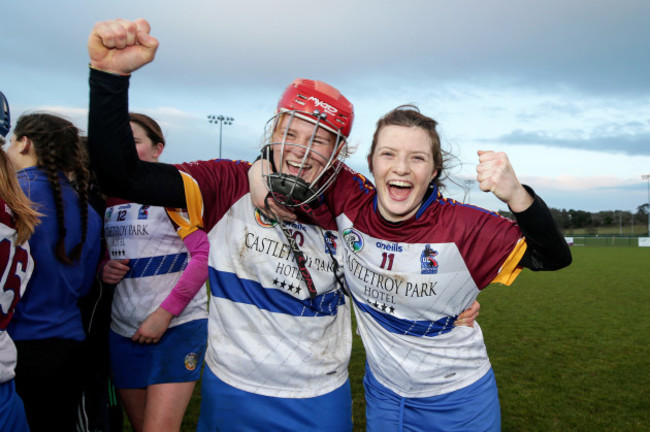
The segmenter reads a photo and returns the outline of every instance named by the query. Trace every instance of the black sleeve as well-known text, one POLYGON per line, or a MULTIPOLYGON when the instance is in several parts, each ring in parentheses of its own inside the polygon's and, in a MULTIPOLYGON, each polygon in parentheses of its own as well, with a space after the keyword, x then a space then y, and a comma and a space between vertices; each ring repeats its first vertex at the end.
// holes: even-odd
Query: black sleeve
POLYGON ((532 270, 556 270, 568 266, 572 260, 571 252, 567 243, 557 226, 548 207, 542 199, 536 195, 532 188, 523 185, 534 199, 533 205, 521 213, 514 213, 517 222, 526 239, 527 249, 519 264, 532 270))
POLYGON ((186 207, 185 194, 181 175, 173 165, 140 161, 138 157, 129 121, 128 97, 129 77, 115 75, 90 68, 90 96, 88 134, 88 146, 92 165, 103 193, 135 202, 159 206, 182 208, 186 207))

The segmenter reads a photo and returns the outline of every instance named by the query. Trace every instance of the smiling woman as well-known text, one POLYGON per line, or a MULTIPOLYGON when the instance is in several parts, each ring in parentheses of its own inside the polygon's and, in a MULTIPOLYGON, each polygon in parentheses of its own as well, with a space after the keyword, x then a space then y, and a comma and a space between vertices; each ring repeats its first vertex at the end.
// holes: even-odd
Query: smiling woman
POLYGON ((326 192, 326 201, 336 219, 344 255, 345 273, 367 357, 365 382, 366 420, 369 431, 413 430, 426 431, 434 424, 441 430, 500 431, 500 410, 496 384, 478 322, 473 328, 452 326, 456 317, 474 301, 480 292, 492 282, 511 284, 524 266, 536 270, 552 270, 562 268, 571 262, 570 252, 547 207, 532 190, 520 184, 505 154, 480 151, 477 178, 481 190, 490 191, 509 206, 517 219, 517 224, 486 210, 445 199, 439 190, 443 159, 435 121, 419 112, 415 106, 407 105, 392 110, 378 121, 368 160, 377 188, 360 176, 342 169, 334 188, 326 192))
MULTIPOLYGON (((350 306, 339 283, 333 265, 315 265, 308 270, 317 289, 312 293, 291 259, 278 256, 288 252, 283 232, 276 228, 279 221, 264 219, 249 200, 248 163, 222 159, 181 164, 176 166, 139 160, 136 148, 137 133, 129 128, 128 105, 128 74, 151 60, 158 42, 150 36, 148 22, 115 20, 96 24, 89 40, 91 63, 91 93, 89 119, 89 144, 100 182, 108 193, 141 203, 184 208, 197 201, 204 205, 200 229, 210 234, 209 266, 210 295, 208 343, 201 385, 201 410, 197 430, 350 431, 352 427, 352 403, 347 368, 351 347, 350 306), (133 43, 127 47, 117 47, 112 43, 120 34, 133 43)), ((353 117, 352 105, 336 90, 322 82, 300 79, 289 85, 282 94, 275 113, 272 130, 278 132, 268 136, 270 150, 265 152, 287 175, 274 177, 280 183, 298 179, 308 186, 319 178, 318 173, 343 154, 353 117), (342 124, 323 103, 347 114, 348 121, 342 124), (277 144, 288 144, 284 151, 277 144)), ((292 236, 313 263, 329 263, 338 258, 333 222, 323 230, 305 217, 291 226, 292 236)))
POLYGON ((369 160, 378 192, 378 208, 383 217, 387 220, 396 222, 412 216, 418 209, 426 192, 438 173, 434 161, 430 138, 422 128, 390 125, 380 129, 375 147, 369 156, 369 160))
POLYGON ((267 124, 266 136, 270 137, 262 152, 268 162, 265 166, 268 170, 262 174, 270 191, 278 202, 289 207, 296 207, 312 202, 330 186, 342 165, 340 163, 348 156, 347 137, 350 133, 354 116, 352 104, 336 89, 320 80, 296 79, 285 91, 277 105, 277 113, 267 124))

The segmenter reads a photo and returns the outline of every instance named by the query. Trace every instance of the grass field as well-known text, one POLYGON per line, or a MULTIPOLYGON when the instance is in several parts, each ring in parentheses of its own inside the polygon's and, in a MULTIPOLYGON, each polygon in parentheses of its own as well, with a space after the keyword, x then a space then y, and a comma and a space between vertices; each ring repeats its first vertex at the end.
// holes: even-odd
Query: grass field
POLYGON ((650 248, 572 248, 574 262, 570 267, 559 272, 539 273, 524 271, 512 287, 492 286, 479 296, 482 307, 479 317, 499 386, 504 431, 635 431, 650 430, 650 297, 650 248))
MULTIPOLYGON (((574 263, 568 268, 558 272, 536 273, 525 270, 511 287, 497 285, 488 287, 478 298, 482 306, 479 319, 498 382, 502 414, 502 428, 503 432, 548 431, 650 431, 650 248, 574 248, 574 263)), ((363 388, 364 353, 358 335, 354 342, 350 371, 353 395, 355 431, 365 431, 363 388)), ((197 389, 185 419, 182 431, 194 431, 198 417, 199 393, 197 389)))

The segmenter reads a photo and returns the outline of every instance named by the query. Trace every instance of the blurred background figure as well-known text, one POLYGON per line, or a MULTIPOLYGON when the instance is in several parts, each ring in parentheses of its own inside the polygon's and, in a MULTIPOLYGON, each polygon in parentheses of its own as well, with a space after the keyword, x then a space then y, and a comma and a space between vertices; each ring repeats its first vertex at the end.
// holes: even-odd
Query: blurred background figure
POLYGON ((78 302, 91 288, 100 255, 101 218, 88 203, 89 172, 87 166, 87 157, 77 129, 70 121, 55 115, 44 113, 22 115, 17 121, 11 141, 6 152, 16 170, 20 186, 42 214, 41 222, 30 239, 30 245, 36 264, 25 295, 17 307, 8 329, 18 348, 18 365, 16 369, 16 389, 23 400, 31 431, 74 430, 80 390, 80 360, 84 359, 82 347, 85 334, 78 302))
MULTIPOLYGON (((29 430, 22 400, 16 392, 14 379, 17 359, 17 350, 6 329, 13 316, 15 307, 24 293, 33 270, 34 264, 27 241, 33 233, 38 221, 39 214, 33 209, 33 205, 21 190, 10 162, 3 151, 0 151, 0 351, 0 431, 26 432, 29 430)), ((0 144, 4 145, 10 126, 10 114, 8 102, 2 92, 0 92, 0 144)))

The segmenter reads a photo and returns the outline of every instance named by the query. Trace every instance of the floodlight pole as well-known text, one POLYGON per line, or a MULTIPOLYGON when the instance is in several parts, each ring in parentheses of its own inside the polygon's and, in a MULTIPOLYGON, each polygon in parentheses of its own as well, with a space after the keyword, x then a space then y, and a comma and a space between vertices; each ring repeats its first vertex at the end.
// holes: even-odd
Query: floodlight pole
POLYGON ((219 159, 223 158, 222 157, 222 130, 223 124, 230 125, 234 122, 234 118, 221 115, 209 115, 207 116, 209 123, 214 124, 219 124, 219 159))
POLYGON ((645 174, 641 176, 642 178, 643 179, 647 181, 648 189, 648 197, 647 201, 648 207, 647 206, 648 226, 648 234, 650 237, 650 174, 645 174))

